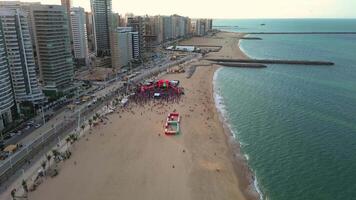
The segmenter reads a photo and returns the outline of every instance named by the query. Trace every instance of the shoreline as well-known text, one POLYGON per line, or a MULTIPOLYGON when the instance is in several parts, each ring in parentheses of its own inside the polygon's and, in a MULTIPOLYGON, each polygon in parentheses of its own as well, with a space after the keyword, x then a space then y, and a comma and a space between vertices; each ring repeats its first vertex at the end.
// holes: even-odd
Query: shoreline
MULTIPOLYGON (((241 148, 242 145, 239 139, 234 132, 229 121, 228 112, 225 107, 223 97, 219 94, 217 90, 216 81, 219 71, 223 69, 223 66, 219 66, 216 70, 214 74, 212 83, 213 85, 213 97, 215 104, 216 109, 219 115, 219 119, 223 126, 226 137, 227 144, 230 148, 232 152, 233 156, 233 161, 235 169, 236 176, 241 180, 245 180, 248 184, 248 186, 244 188, 240 188, 248 199, 254 199, 263 200, 264 196, 261 190, 255 173, 248 163, 248 157, 246 154, 242 154, 241 148), (241 174, 241 169, 247 172, 247 174, 241 174), (258 196, 255 195, 258 194, 258 196)), ((239 36, 238 46, 238 50, 241 54, 241 59, 253 59, 247 55, 244 50, 241 46, 242 38, 247 37, 252 34, 246 33, 238 33, 243 35, 239 36)), ((227 33, 235 33, 237 32, 221 31, 227 33)))
MULTIPOLYGON (((39 200, 46 199, 110 199, 114 198, 131 199, 226 199, 251 200, 258 199, 257 190, 254 190, 254 181, 253 174, 240 150, 240 145, 233 137, 232 133, 227 124, 223 121, 215 100, 214 79, 220 67, 214 66, 204 66, 200 60, 197 69, 191 79, 185 78, 184 74, 165 74, 163 78, 181 80, 183 86, 186 90, 186 94, 179 103, 150 104, 142 106, 136 105, 127 110, 110 115, 107 122, 92 130, 73 147, 73 155, 70 161, 63 162, 59 176, 53 179, 49 179, 34 192, 30 193, 30 198, 39 200), (175 137, 160 136, 162 116, 174 109, 181 113, 183 118, 182 125, 182 135, 175 137), (141 126, 136 125, 139 120, 141 126), (143 132, 141 127, 145 127, 143 132)), ((218 40, 206 37, 197 39, 227 44, 218 52, 209 53, 206 57, 248 57, 233 43, 238 41, 234 36, 243 34, 229 33, 222 33, 226 37, 218 40)))
POLYGON ((246 186, 241 188, 240 188, 244 193, 247 199, 254 199, 263 200, 263 195, 258 185, 258 182, 255 174, 252 169, 248 164, 248 159, 247 155, 242 153, 241 147, 242 145, 239 139, 233 130, 229 121, 228 112, 225 107, 223 97, 218 93, 218 89, 216 85, 216 79, 219 72, 224 67, 220 67, 214 72, 213 85, 214 99, 216 108, 219 115, 219 119, 222 124, 224 128, 224 132, 226 136, 226 141, 232 152, 233 157, 232 161, 234 164, 235 172, 238 179, 242 181, 246 181, 246 186), (242 174, 241 171, 247 172, 242 174), (259 198, 257 198, 256 193, 258 194, 259 198))

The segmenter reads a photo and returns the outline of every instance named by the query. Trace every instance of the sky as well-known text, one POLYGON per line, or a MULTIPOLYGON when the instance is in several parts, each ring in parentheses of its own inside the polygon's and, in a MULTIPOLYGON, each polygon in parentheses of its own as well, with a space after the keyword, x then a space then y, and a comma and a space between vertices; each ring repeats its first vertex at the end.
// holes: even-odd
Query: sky
MULTIPOLYGON (((237 18, 318 18, 356 18, 356 0, 112 0, 113 4, 113 11, 122 14, 129 13, 133 13, 137 15, 159 15, 165 15, 178 14, 184 16, 188 16, 192 18, 228 18, 232 19, 237 18)), ((90 0, 73 0, 73 5, 84 7, 86 11, 90 11, 90 0)), ((20 0, 25 2, 39 1, 45 4, 60 4, 60 0, 20 0)))

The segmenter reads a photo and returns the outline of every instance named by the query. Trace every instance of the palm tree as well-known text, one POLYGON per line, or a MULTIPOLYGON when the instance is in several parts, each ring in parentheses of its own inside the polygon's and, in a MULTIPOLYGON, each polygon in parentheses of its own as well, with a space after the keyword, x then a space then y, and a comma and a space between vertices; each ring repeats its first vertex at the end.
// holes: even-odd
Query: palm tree
POLYGON ((52 156, 53 155, 48 154, 46 158, 47 158, 48 165, 49 167, 51 163, 50 163, 52 156))
POLYGON ((91 127, 93 122, 92 119, 89 119, 89 125, 91 129, 91 127))
POLYGON ((60 154, 58 150, 54 149, 52 150, 52 154, 54 158, 54 160, 56 160, 60 154))
POLYGON ((43 168, 44 176, 46 174, 45 170, 46 172, 46 161, 43 161, 41 164, 42 170, 43 168))
POLYGON ((23 189, 25 192, 26 194, 28 192, 28 188, 27 183, 25 180, 22 180, 22 185, 23 189))
POLYGON ((71 138, 68 136, 66 139, 67 146, 67 150, 69 147, 69 143, 71 142, 71 138))

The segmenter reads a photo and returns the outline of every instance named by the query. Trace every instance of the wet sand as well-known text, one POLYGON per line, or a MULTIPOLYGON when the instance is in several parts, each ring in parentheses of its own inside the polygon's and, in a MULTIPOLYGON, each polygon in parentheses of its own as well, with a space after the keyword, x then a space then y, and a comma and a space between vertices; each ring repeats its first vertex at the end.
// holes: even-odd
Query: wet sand
MULTIPOLYGON (((213 95, 213 76, 217 66, 200 66, 190 79, 185 78, 185 74, 172 74, 166 75, 162 78, 180 80, 181 86, 185 88, 185 94, 179 103, 172 103, 156 104, 152 102, 143 106, 134 106, 129 110, 110 115, 107 122, 93 128, 88 134, 72 147, 73 156, 62 165, 59 176, 54 178, 48 178, 36 191, 29 194, 29 199, 40 200, 84 199, 89 200, 133 199, 172 200, 192 199, 197 200, 236 199, 240 200, 255 199, 256 195, 250 188, 252 179, 243 159, 238 155, 239 149, 238 145, 232 147, 229 142, 230 138, 226 131, 215 106, 213 95), (177 136, 167 136, 163 134, 165 118, 174 109, 182 115, 181 126, 181 134, 177 136)), ((247 58, 239 49, 236 36, 240 34, 226 33, 220 33, 216 37, 200 38, 194 38, 186 43, 223 45, 222 51, 209 54, 208 57, 232 57, 247 58)))

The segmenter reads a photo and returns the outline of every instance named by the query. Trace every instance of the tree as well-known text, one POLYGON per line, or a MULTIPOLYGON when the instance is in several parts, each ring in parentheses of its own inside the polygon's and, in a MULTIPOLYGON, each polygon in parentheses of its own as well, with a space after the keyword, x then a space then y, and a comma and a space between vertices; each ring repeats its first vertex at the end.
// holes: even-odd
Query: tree
POLYGON ((53 155, 48 154, 46 157, 48 164, 49 167, 51 163, 50 163, 52 156, 53 155))
POLYGON ((54 149, 52 150, 52 154, 55 160, 57 159, 60 154, 58 150, 54 149))
POLYGON ((28 192, 28 188, 27 183, 25 180, 22 180, 22 186, 25 192, 27 193, 28 192))
POLYGON ((69 143, 71 142, 71 138, 69 136, 66 138, 67 148, 69 148, 69 143))
POLYGON ((42 161, 41 166, 43 170, 44 174, 45 176, 46 174, 46 165, 47 167, 46 161, 42 161))
POLYGON ((92 119, 89 119, 89 125, 91 129, 91 127, 93 122, 92 119))
POLYGON ((41 165, 44 171, 46 168, 46 161, 43 161, 41 164, 41 165))

